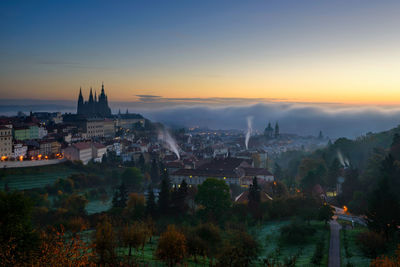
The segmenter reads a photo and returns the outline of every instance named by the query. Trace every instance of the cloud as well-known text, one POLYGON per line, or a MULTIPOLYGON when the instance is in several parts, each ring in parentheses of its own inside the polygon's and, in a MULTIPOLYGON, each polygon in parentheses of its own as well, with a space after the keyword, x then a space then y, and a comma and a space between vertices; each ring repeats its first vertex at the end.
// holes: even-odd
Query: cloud
POLYGON ((153 102, 159 102, 162 98, 161 96, 153 95, 148 95, 145 94, 141 95, 136 95, 137 98, 138 96, 138 101, 141 102, 146 102, 144 103, 153 102))
POLYGON ((140 105, 144 103, 146 106, 150 102, 154 104, 154 105, 148 107, 152 109, 157 108, 163 108, 166 106, 182 106, 205 105, 216 105, 220 106, 239 105, 245 105, 266 102, 284 101, 288 99, 278 98, 233 98, 215 97, 203 98, 199 97, 189 98, 172 98, 164 97, 156 95, 144 94, 136 95, 137 99, 134 103, 140 105))

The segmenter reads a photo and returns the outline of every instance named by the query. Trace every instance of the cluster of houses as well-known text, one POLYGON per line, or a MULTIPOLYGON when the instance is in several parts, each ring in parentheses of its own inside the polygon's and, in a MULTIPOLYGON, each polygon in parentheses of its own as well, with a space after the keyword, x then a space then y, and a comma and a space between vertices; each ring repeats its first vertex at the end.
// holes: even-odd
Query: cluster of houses
POLYGON ((0 117, 0 161, 17 161, 38 160, 57 159, 66 158, 72 160, 80 160, 86 164, 91 160, 100 161, 107 149, 115 151, 119 154, 121 153, 121 146, 119 142, 115 142, 116 132, 121 129, 129 131, 131 129, 139 125, 144 126, 145 120, 141 115, 135 114, 120 114, 106 118, 90 118, 83 115, 67 114, 62 114, 58 112, 32 112, 28 115, 21 113, 13 117, 0 117))

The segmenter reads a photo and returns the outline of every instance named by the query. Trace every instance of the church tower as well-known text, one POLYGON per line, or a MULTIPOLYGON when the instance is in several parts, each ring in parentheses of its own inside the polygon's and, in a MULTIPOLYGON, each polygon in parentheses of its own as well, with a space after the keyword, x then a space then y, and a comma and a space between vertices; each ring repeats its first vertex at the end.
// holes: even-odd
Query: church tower
POLYGON ((80 87, 80 91, 79 95, 78 100, 77 114, 80 115, 84 115, 88 117, 103 117, 103 118, 112 116, 111 111, 111 110, 108 105, 108 101, 107 96, 105 93, 104 87, 104 83, 102 83, 101 93, 98 96, 96 90, 93 97, 93 90, 91 87, 88 101, 84 101, 82 94, 82 90, 80 87))

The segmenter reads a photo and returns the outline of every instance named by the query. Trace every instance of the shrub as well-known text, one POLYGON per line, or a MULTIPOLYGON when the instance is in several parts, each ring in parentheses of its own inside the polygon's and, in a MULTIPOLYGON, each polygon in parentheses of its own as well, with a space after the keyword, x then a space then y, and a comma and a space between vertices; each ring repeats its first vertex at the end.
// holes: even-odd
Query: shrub
POLYGON ((314 253, 312 258, 311 261, 314 265, 316 265, 320 266, 323 258, 324 252, 324 243, 325 245, 324 239, 321 239, 316 245, 314 253))
POLYGON ((385 251, 385 240, 383 236, 382 235, 375 232, 370 231, 366 231, 361 233, 357 236, 357 243, 359 247, 365 256, 372 258, 376 258, 377 256, 385 251))
POLYGON ((292 223, 286 226, 281 227, 280 232, 280 241, 287 244, 292 245, 296 245, 301 244, 307 242, 308 237, 312 236, 315 232, 314 228, 300 221, 293 221, 292 223))

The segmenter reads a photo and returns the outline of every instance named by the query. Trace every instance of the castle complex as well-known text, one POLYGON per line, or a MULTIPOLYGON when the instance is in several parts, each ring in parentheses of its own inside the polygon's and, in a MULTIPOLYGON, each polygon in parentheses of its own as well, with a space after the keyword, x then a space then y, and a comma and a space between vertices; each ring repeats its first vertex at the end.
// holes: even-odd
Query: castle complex
POLYGON ((80 89, 79 97, 78 99, 77 114, 79 115, 83 115, 89 117, 107 117, 111 116, 111 110, 108 105, 108 100, 104 90, 104 84, 102 84, 101 94, 100 94, 97 99, 97 95, 96 91, 93 98, 92 87, 90 90, 89 100, 88 101, 84 101, 82 94, 82 90, 80 89))

